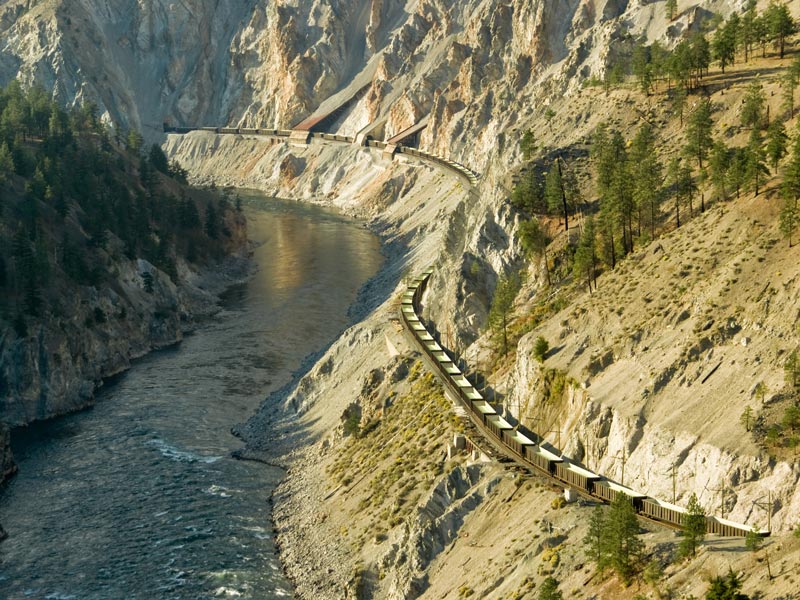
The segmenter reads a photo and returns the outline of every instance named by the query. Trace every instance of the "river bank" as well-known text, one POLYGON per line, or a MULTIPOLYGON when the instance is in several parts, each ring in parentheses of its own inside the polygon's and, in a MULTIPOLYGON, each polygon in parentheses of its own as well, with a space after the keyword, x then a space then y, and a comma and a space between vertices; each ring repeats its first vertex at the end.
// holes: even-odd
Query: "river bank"
POLYGON ((231 457, 241 442, 230 434, 231 426, 248 418, 268 392, 285 384, 306 356, 318 350, 353 322, 347 312, 362 285, 382 263, 378 240, 361 225, 318 207, 270 200, 260 211, 243 195, 257 271, 247 281, 224 292, 219 314, 203 323, 177 347, 154 353, 137 361, 135 367, 100 391, 94 409, 28 428, 15 441, 22 467, 0 504, 10 536, 0 551, 4 566, 0 584, 15 599, 27 588, 77 597, 164 597, 187 598, 240 595, 245 598, 276 598, 291 594, 273 547, 268 498, 284 472, 276 468, 231 457), (59 523, 82 521, 82 536, 59 523), (68 561, 52 547, 69 548, 68 561), (91 498, 91 502, 77 502, 76 497, 91 498), (104 572, 102 581, 91 575, 104 572))
MULTIPOLYGON (((171 136, 167 143, 168 153, 198 177, 197 182, 258 188, 305 203, 332 205, 363 220, 381 238, 385 262, 381 270, 363 287, 350 313, 359 320, 322 352, 309 358, 293 382, 270 395, 254 416, 233 431, 247 443, 239 455, 283 466, 287 473, 273 494, 275 531, 282 564, 300 598, 353 598, 362 584, 358 572, 371 543, 360 544, 371 522, 361 516, 363 496, 350 494, 335 482, 327 468, 353 440, 344 433, 344 424, 351 411, 363 426, 380 419, 392 399, 408 390, 407 375, 416 353, 408 343, 396 317, 403 280, 434 264, 438 267, 430 288, 437 290, 436 310, 453 313, 465 309, 455 297, 467 293, 466 311, 478 303, 470 300, 475 291, 452 288, 452 282, 460 282, 461 265, 452 265, 444 257, 464 243, 466 202, 481 202, 480 198, 471 198, 459 178, 420 162, 403 160, 385 161, 379 152, 350 146, 316 144, 303 148, 269 144, 268 140, 216 136, 199 132, 183 137, 171 136)), ((433 463, 440 463, 438 448, 443 448, 449 433, 431 438, 433 463)), ((392 544, 376 548, 381 556, 392 544)), ((367 568, 365 577, 378 577, 367 568)), ((401 559, 398 553, 387 565, 401 559)))
POLYGON ((127 371, 133 362, 153 351, 178 344, 202 322, 217 312, 220 294, 231 286, 245 281, 253 273, 246 222, 240 214, 230 214, 225 223, 231 235, 228 255, 199 269, 182 261, 178 263, 178 284, 173 283, 170 277, 145 260, 123 261, 118 263, 116 285, 103 288, 88 288, 66 301, 71 305, 66 315, 47 315, 22 338, 5 331, 0 338, 0 374, 3 384, 0 400, 0 486, 17 472, 11 448, 11 430, 38 421, 54 419, 93 406, 97 392, 107 379, 127 371), (142 273, 149 273, 152 283, 146 291, 142 273))

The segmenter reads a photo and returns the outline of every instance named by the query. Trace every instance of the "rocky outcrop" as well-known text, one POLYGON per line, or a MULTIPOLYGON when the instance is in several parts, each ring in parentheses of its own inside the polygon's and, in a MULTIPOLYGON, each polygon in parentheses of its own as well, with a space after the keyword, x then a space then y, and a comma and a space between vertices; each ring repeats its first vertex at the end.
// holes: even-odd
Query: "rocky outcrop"
POLYGON ((164 273, 145 260, 121 260, 115 265, 116 279, 112 284, 101 288, 82 286, 68 298, 63 299, 64 309, 58 314, 49 314, 37 321, 22 337, 9 328, 0 330, 0 421, 12 427, 65 414, 92 405, 95 390, 106 378, 129 368, 132 360, 153 350, 179 342, 186 330, 192 327, 196 319, 216 311, 216 293, 247 275, 245 223, 240 214, 229 218, 226 227, 233 232, 238 249, 232 248, 233 255, 203 273, 192 270, 186 263, 178 264, 179 280, 177 285, 164 273))

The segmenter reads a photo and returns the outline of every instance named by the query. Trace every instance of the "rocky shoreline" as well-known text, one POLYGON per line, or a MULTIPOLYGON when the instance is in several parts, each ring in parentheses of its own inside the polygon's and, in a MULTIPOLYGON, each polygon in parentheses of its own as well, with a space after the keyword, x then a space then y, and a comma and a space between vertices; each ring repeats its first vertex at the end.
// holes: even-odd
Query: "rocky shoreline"
MULTIPOLYGON (((246 239, 246 223, 243 218, 236 221, 237 245, 229 255, 204 269, 196 271, 180 265, 180 284, 174 285, 166 275, 145 261, 133 262, 131 278, 138 272, 151 272, 154 279, 153 294, 139 295, 145 302, 135 306, 137 319, 128 318, 106 323, 102 331, 88 330, 82 340, 69 339, 61 332, 53 332, 43 323, 25 339, 7 340, 7 336, 0 337, 0 364, 5 384, 0 406, 0 486, 17 471, 11 450, 11 429, 36 421, 57 418, 93 405, 96 391, 102 386, 105 380, 130 368, 133 361, 149 353, 178 343, 202 322, 218 312, 220 295, 232 286, 245 282, 253 273, 250 244, 246 239), (54 360, 66 347, 77 344, 82 354, 80 362, 57 369, 54 360), (171 315, 158 314, 158 307, 169 303, 178 309, 171 315)), ((106 297, 94 299, 96 303, 105 306, 106 297)), ((73 320, 77 322, 84 315, 79 312, 73 320)), ((0 540, 6 535, 0 526, 0 540)), ((134 294, 128 294, 127 299, 136 298, 134 294)), ((125 272, 120 278, 124 286, 125 272)))

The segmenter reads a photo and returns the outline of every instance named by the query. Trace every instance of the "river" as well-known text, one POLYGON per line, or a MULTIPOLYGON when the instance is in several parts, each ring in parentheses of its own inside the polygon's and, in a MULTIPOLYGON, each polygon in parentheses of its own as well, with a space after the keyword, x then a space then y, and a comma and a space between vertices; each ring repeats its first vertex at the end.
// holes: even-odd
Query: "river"
POLYGON ((362 226, 323 208, 266 198, 246 192, 249 237, 259 245, 254 252, 259 272, 245 285, 234 287, 225 296, 222 311, 176 347, 152 354, 136 362, 131 370, 100 391, 94 409, 14 432, 11 442, 20 471, 0 497, 0 520, 11 536, 0 545, 0 599, 192 599, 227 597, 261 599, 292 597, 292 590, 279 565, 272 536, 268 498, 282 475, 280 469, 230 458, 230 452, 242 445, 230 432, 230 427, 247 419, 269 392, 286 383, 305 355, 324 346, 349 324, 347 312, 362 284, 379 269, 382 259, 378 240, 362 226))

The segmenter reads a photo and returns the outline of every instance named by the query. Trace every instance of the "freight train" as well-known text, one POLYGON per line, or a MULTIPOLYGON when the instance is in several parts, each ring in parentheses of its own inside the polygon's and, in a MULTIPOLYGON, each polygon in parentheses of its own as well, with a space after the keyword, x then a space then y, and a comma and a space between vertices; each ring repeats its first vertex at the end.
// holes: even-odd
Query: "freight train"
MULTIPOLYGON (((646 518, 674 528, 680 528, 687 513, 686 509, 654 498, 617 483, 578 464, 535 441, 540 437, 520 425, 512 426, 483 396, 467 378, 446 350, 441 346, 428 329, 420 316, 421 298, 433 269, 428 269, 420 276, 409 283, 402 296, 401 309, 402 320, 423 352, 429 357, 450 390, 454 392, 480 431, 513 455, 517 461, 523 463, 532 470, 555 480, 559 485, 577 490, 583 494, 606 503, 613 501, 620 493, 630 502, 638 514, 646 518)), ((752 531, 750 527, 714 516, 706 516, 706 532, 722 536, 741 537, 752 531)), ((758 535, 767 536, 771 532, 762 529, 758 535)))

